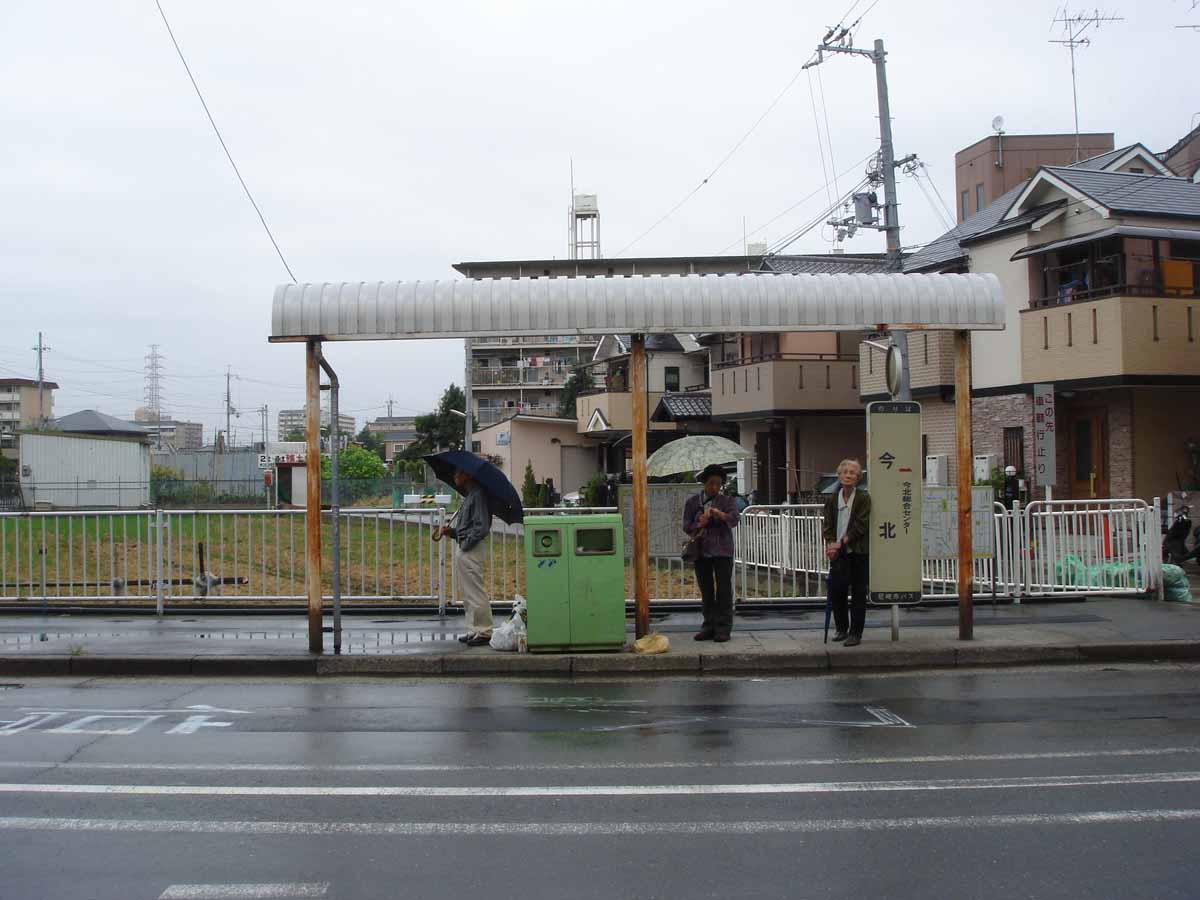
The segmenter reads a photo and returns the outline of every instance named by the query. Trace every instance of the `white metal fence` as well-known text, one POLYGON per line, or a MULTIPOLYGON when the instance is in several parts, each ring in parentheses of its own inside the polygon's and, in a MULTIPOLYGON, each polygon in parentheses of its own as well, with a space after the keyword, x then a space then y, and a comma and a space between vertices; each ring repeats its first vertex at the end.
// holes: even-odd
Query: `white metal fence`
MULTIPOLYGON (((160 608, 175 602, 302 602, 305 597, 304 510, 180 510, 0 513, 0 601, 93 602, 153 601, 160 608)), ((1036 502, 1009 510, 996 503, 992 552, 974 561, 975 594, 1008 598, 1141 593, 1161 586, 1161 512, 1158 505, 1135 500, 1036 502)), ((344 602, 431 604, 443 609, 450 591, 450 546, 429 538, 447 519, 442 508, 354 509, 341 510, 341 594, 344 602)), ((752 506, 743 511, 736 535, 735 595, 745 601, 823 601, 826 564, 819 504, 752 506)), ((503 601, 525 593, 522 527, 497 525, 491 536, 487 581, 492 598, 503 601)), ((693 571, 676 556, 661 555, 651 559, 651 598, 655 603, 697 600, 693 571)), ((925 559, 922 590, 928 599, 957 595, 957 561, 952 559, 925 559)), ((323 590, 332 593, 331 528, 323 528, 323 590)), ((612 508, 574 509, 527 509, 528 514, 615 512, 612 508)), ((632 597, 632 565, 626 565, 626 597, 632 597)))
MULTIPOLYGON (((1159 501, 1105 499, 1086 501, 1041 501, 1008 509, 998 503, 994 505, 992 546, 989 552, 974 559, 975 594, 1012 598, 1144 593, 1160 587, 1162 526, 1159 501)), ((821 507, 817 505, 747 507, 737 530, 738 546, 739 597, 787 600, 820 600, 820 578, 829 572, 821 529, 821 507)), ((957 596, 957 559, 923 559, 923 595, 929 599, 957 596)))
MULTIPOLYGON (((305 597, 305 514, 303 510, 178 510, 8 513, 0 514, 0 600, 91 601, 153 600, 160 607, 174 601, 302 601, 305 597)), ((430 534, 446 520, 444 511, 437 507, 406 509, 345 509, 341 511, 341 588, 343 599, 440 603, 444 594, 447 555, 445 545, 431 542, 430 534)), ((333 590, 331 528, 323 527, 323 588, 327 595, 333 590)))

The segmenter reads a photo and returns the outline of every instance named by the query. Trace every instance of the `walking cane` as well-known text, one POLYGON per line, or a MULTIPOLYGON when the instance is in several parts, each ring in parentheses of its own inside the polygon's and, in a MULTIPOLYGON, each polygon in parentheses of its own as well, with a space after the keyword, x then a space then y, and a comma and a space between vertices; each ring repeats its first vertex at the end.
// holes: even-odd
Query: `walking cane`
POLYGON ((823 643, 827 644, 829 636, 828 634, 831 619, 832 605, 832 595, 830 579, 827 574, 826 579, 827 585, 824 615, 824 638, 823 643))

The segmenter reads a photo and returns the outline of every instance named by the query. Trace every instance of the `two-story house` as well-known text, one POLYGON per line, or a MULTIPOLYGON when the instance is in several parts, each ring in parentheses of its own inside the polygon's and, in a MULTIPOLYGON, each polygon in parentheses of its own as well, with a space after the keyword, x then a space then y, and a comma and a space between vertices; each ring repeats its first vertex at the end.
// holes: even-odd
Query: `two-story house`
MULTIPOLYGON (((1029 178, 906 261, 905 270, 992 272, 1000 278, 1008 306, 1008 329, 972 337, 975 452, 993 454, 996 465, 1015 465, 1041 496, 1033 459, 1033 433, 1037 423, 1031 395, 1035 384, 1053 385, 1056 407, 1057 481, 1052 490, 1058 498, 1152 497, 1192 483, 1194 459, 1188 445, 1197 434, 1190 411, 1200 399, 1200 309, 1200 185, 1177 175, 1144 145, 1134 144, 1070 166, 1042 166, 1029 178)), ((945 336, 909 338, 914 397, 923 401, 927 453, 953 455, 953 365, 945 336)), ((882 379, 869 372, 863 376, 863 394, 869 398, 882 393, 882 379)), ((874 354, 864 347, 859 356, 864 363, 874 354)))

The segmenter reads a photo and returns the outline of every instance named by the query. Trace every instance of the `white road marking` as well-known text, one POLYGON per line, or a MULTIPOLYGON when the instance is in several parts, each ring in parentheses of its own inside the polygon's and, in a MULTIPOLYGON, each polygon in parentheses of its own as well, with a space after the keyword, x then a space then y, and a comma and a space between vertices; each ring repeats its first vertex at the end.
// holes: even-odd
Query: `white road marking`
MULTIPOLYGON (((872 718, 868 720, 849 721, 845 720, 802 719, 782 720, 778 718, 764 717, 720 715, 689 717, 681 717, 613 726, 598 726, 588 730, 598 732, 613 732, 637 729, 664 728, 706 722, 716 723, 737 722, 770 726, 847 727, 858 728, 893 727, 916 728, 904 719, 882 707, 864 707, 872 718)), ((629 712, 640 712, 635 709, 629 712)))
POLYGON ((15 734, 35 729, 57 717, 58 713, 32 713, 15 720, 6 720, 0 721, 0 735, 15 734))
POLYGON ((181 723, 168 730, 165 734, 172 735, 190 735, 202 728, 220 728, 231 727, 234 723, 227 721, 209 721, 212 717, 208 715, 191 715, 181 723))
POLYGON ((875 717, 881 724, 897 727, 914 728, 915 726, 908 722, 898 715, 882 707, 866 707, 868 713, 875 717))
POLYGON ((1200 745, 1183 747, 979 754, 791 759, 771 760, 616 762, 517 764, 483 764, 475 765, 400 763, 322 765, 281 763, 114 763, 74 761, 61 763, 28 760, 8 761, 0 760, 0 769, 48 769, 106 771, 206 772, 211 771, 304 773, 317 772, 340 773, 446 773, 485 771, 566 771, 755 768, 832 767, 858 765, 923 765, 992 762, 1152 757, 1200 754, 1200 745))
POLYGON ((635 785, 475 786, 327 786, 203 785, 0 783, 0 793, 129 796, 334 797, 393 797, 448 798, 509 797, 520 798, 766 795, 991 790, 1011 790, 1192 783, 1200 782, 1200 771, 1180 772, 944 779, 826 782, 635 785))
POLYGON ((108 709, 86 708, 62 708, 46 706, 30 706, 18 707, 23 712, 49 712, 66 714, 73 713, 85 713, 121 715, 170 714, 184 715, 195 712, 219 713, 241 715, 251 715, 250 711, 214 707, 209 705, 200 704, 186 707, 182 709, 108 709))
POLYGON ((53 729, 49 729, 46 733, 55 734, 131 735, 136 733, 146 725, 161 718, 161 715, 88 715, 53 729), (127 723, 116 727, 92 727, 101 722, 107 722, 115 725, 117 721, 127 723))
POLYGON ((319 883, 256 883, 234 884, 182 884, 169 886, 160 896, 159 900, 268 900, 268 898, 318 898, 326 896, 330 885, 327 881, 319 883))
POLYGON ((108 832, 307 836, 320 835, 407 837, 482 836, 585 837, 589 836, 654 835, 745 835, 927 829, 969 829, 1049 826, 1140 825, 1183 823, 1200 821, 1200 808, 1179 809, 1117 810, 1075 813, 886 818, 725 821, 525 823, 416 822, 219 821, 184 820, 0 817, 0 830, 83 832, 108 832))

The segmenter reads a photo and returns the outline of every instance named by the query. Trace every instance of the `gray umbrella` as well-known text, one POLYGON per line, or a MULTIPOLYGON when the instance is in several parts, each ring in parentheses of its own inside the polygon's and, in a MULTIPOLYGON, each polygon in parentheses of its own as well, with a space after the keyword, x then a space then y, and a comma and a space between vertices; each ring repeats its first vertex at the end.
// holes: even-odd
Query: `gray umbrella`
POLYGON ((714 435, 696 435, 679 439, 666 444, 649 457, 647 464, 647 476, 652 477, 661 477, 689 472, 699 472, 709 465, 720 465, 745 459, 751 456, 751 451, 726 438, 714 435))

